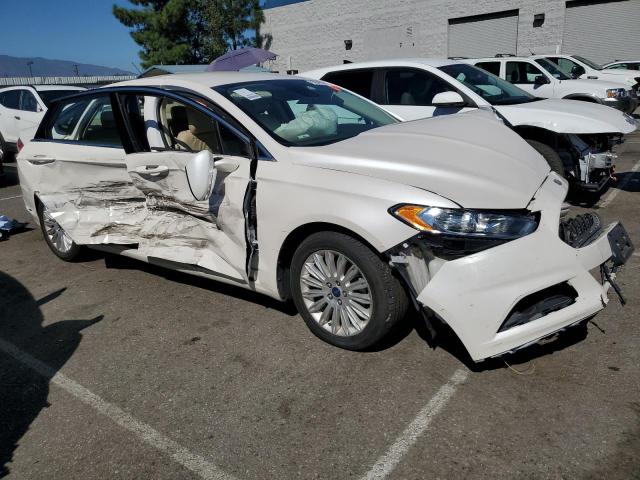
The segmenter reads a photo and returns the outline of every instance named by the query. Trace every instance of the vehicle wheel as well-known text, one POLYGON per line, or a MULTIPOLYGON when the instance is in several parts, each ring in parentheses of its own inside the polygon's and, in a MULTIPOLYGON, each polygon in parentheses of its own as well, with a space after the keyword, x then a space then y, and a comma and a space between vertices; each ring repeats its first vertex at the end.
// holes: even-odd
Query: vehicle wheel
POLYGON ((45 241, 56 256, 66 261, 72 261, 78 258, 81 252, 81 247, 73 242, 68 235, 50 214, 42 203, 38 201, 37 210, 41 228, 45 241))
POLYGON ((290 285, 296 307, 312 332, 321 339, 333 345, 350 350, 362 350, 375 345, 404 317, 408 304, 407 296, 399 281, 393 275, 390 267, 369 248, 359 241, 347 235, 334 232, 320 232, 310 236, 301 243, 294 254, 291 265, 290 285))
POLYGON ((554 149, 548 145, 541 142, 536 141, 532 140, 526 140, 530 145, 544 157, 551 169, 553 171, 558 174, 564 178, 566 178, 565 168, 562 160, 558 153, 554 149))

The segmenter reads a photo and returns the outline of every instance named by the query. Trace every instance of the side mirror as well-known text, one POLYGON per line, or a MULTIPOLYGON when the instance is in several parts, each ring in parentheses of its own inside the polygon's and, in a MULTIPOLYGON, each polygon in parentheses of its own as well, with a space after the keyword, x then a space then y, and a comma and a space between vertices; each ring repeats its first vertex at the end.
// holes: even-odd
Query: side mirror
POLYGON ((544 85, 549 83, 549 80, 543 75, 539 75, 535 77, 534 82, 535 85, 544 85))
POLYGON ((193 196, 197 201, 203 201, 208 199, 212 192, 217 176, 217 172, 213 155, 209 150, 204 150, 193 155, 186 165, 186 172, 187 180, 193 196))
POLYGON ((574 77, 577 78, 584 74, 585 72, 584 68, 578 65, 574 65, 576 66, 573 66, 571 72, 574 77))
POLYGON ((456 92, 442 92, 435 95, 432 100, 432 106, 439 107, 463 107, 467 104, 460 94, 456 92))

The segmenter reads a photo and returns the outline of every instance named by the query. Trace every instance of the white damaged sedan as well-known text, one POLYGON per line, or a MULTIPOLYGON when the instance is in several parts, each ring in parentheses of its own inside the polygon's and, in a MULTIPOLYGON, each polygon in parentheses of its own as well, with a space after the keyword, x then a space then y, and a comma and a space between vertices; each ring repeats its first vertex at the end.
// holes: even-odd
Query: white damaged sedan
POLYGON ((328 343, 355 350, 368 348, 380 341, 404 316, 411 303, 430 321, 439 320, 451 326, 475 361, 512 351, 594 315, 607 303, 607 289, 616 288, 613 272, 630 257, 633 247, 620 223, 603 227, 593 214, 561 222, 561 209, 568 183, 551 170, 543 158, 516 134, 484 112, 403 123, 373 103, 321 81, 267 74, 211 73, 141 79, 60 99, 47 113, 37 133, 18 155, 18 166, 26 207, 39 222, 49 247, 63 260, 73 260, 85 245, 256 291, 281 300, 292 298, 311 331, 328 343), (603 278, 596 280, 588 271, 600 266, 603 278))

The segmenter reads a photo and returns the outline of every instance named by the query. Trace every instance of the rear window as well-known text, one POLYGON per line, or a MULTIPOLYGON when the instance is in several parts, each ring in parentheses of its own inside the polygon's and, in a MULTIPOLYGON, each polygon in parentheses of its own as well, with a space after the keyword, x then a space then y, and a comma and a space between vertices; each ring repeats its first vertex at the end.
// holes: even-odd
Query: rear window
POLYGON ((496 76, 500 76, 500 62, 478 62, 480 63, 476 63, 476 66, 496 76))
POLYGON ((327 82, 335 84, 369 99, 372 99, 372 85, 374 72, 371 70, 351 70, 349 71, 344 71, 328 73, 322 79, 327 82))
POLYGON ((109 94, 95 96, 74 98, 60 104, 56 109, 54 116, 44 127, 44 139, 57 140, 68 142, 75 142, 87 145, 110 147, 122 147, 121 139, 116 124, 109 94))
POLYGON ((10 91, 0 92, 0 104, 7 108, 14 109, 18 109, 19 106, 20 90, 8 90, 10 91))

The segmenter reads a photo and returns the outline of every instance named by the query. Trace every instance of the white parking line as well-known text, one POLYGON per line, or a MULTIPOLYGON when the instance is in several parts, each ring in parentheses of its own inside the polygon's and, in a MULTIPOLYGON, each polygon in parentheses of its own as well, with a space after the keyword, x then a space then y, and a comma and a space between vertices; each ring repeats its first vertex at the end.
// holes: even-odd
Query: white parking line
POLYGON ((22 196, 23 195, 18 195, 16 196, 6 197, 4 198, 0 198, 0 201, 4 200, 8 200, 12 199, 21 198, 22 196))
POLYGON ((211 480, 234 480, 233 476, 225 472, 202 457, 191 452, 174 441, 164 436, 150 426, 139 421, 115 405, 104 400, 81 385, 50 367, 7 341, 0 339, 0 351, 4 352, 41 375, 51 379, 51 383, 63 389, 84 403, 88 405, 138 437, 144 442, 170 456, 179 464, 197 474, 204 479, 211 480))
POLYGON ((464 369, 457 369, 445 385, 441 387, 414 419, 396 440, 392 446, 377 461, 369 471, 361 480, 385 479, 395 468, 404 456, 415 443, 418 439, 427 429, 432 421, 439 413, 456 392, 458 386, 468 378, 469 372, 464 369))
MULTIPOLYGON (((626 176, 624 180, 612 191, 605 197, 599 205, 601 208, 605 208, 615 199, 618 194, 626 185, 631 177, 632 176, 626 176)), ((631 168, 630 173, 636 173, 640 168, 640 160, 631 168)))

